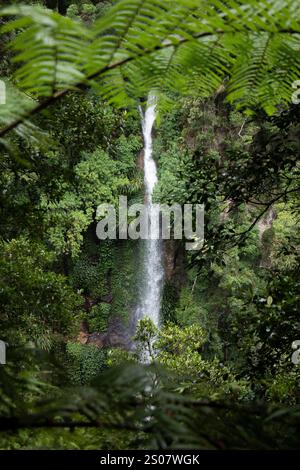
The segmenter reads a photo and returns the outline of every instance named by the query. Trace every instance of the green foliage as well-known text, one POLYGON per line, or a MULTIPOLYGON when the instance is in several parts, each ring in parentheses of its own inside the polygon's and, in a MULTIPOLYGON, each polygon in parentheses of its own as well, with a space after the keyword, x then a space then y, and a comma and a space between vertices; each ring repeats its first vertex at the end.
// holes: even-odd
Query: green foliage
POLYGON ((94 4, 96 2, 73 1, 68 7, 67 12, 67 16, 73 19, 76 18, 83 21, 84 23, 89 24, 93 21, 98 17, 103 16, 107 12, 111 5, 111 2, 109 1, 104 1, 98 2, 94 4))
POLYGON ((272 266, 280 272, 290 272, 297 268, 298 256, 297 242, 298 234, 298 229, 296 215, 292 210, 292 208, 283 203, 276 205, 276 210, 277 216, 273 223, 273 229, 274 231, 272 241, 272 249, 270 255, 272 266))
POLYGON ((110 304, 104 303, 100 303, 92 308, 87 317, 90 330, 99 332, 107 330, 108 322, 111 312, 111 308, 110 304))
POLYGON ((180 299, 175 313, 178 323, 182 325, 192 325, 198 323, 202 321, 204 316, 205 316, 203 307, 200 306, 198 302, 196 302, 194 298, 193 293, 189 288, 183 288, 180 295, 180 299))
POLYGON ((47 400, 35 401, 34 412, 29 416, 6 417, 2 419, 2 428, 9 430, 12 423, 19 432, 11 438, 7 431, 1 437, 1 448, 20 448, 27 447, 33 438, 38 437, 37 446, 45 444, 47 448, 65 448, 65 442, 69 443, 70 448, 92 448, 105 449, 131 447, 162 449, 191 447, 195 449, 297 449, 299 434, 299 409, 295 407, 288 409, 258 405, 236 405, 230 402, 225 406, 217 402, 210 402, 182 396, 168 390, 172 377, 156 366, 127 365, 122 367, 106 370, 96 379, 93 387, 86 386, 69 390, 66 396, 49 394, 47 400), (21 430, 31 424, 44 428, 49 419, 53 423, 57 423, 58 429, 41 431, 21 430), (86 423, 89 429, 76 430, 74 436, 67 430, 80 423, 83 427, 86 423))
MULTIPOLYGON (((133 354, 131 358, 147 357, 152 362, 164 367, 173 374, 173 378, 169 385, 171 389, 181 394, 188 393, 197 398, 221 399, 228 396, 236 400, 250 400, 254 398, 247 380, 237 380, 230 368, 223 364, 216 358, 212 360, 205 360, 200 353, 207 339, 205 331, 195 323, 190 326, 183 327, 167 322, 159 331, 150 320, 146 318, 139 321, 135 338, 138 345, 137 351, 133 354)), ((118 352, 109 356, 109 364, 123 363, 124 358, 118 352)))
POLYGON ((72 384, 83 385, 90 384, 100 372, 105 365, 106 352, 94 345, 74 343, 67 343, 67 351, 69 358, 69 362, 68 373, 72 384))
POLYGON ((67 11, 67 15, 71 18, 74 18, 79 16, 79 9, 77 5, 76 4, 72 4, 68 7, 67 11))
POLYGON ((174 315, 175 309, 178 299, 178 292, 176 286, 169 282, 165 282, 163 289, 161 312, 162 322, 171 321, 175 322, 177 317, 174 315))
MULTIPOLYGON (((2 10, 2 16, 15 18, 4 25, 3 33, 14 32, 10 46, 17 64, 15 75, 19 88, 33 97, 29 106, 34 114, 48 105, 35 102, 36 97, 53 97, 54 101, 60 98, 60 91, 93 86, 103 98, 121 106, 134 104, 137 98, 145 96, 150 89, 156 89, 160 95, 160 103, 167 105, 174 90, 184 93, 194 92, 206 97, 217 91, 226 77, 230 77, 226 86, 228 100, 253 112, 253 108, 259 105, 268 113, 273 113, 280 102, 291 103, 291 86, 299 74, 299 62, 297 58, 299 24, 296 13, 298 6, 297 1, 269 2, 263 5, 254 0, 246 5, 241 1, 233 4, 226 1, 205 3, 194 0, 173 2, 130 0, 122 0, 113 6, 89 28, 76 20, 37 6, 12 6, 2 10)), ((4 126, 12 124, 14 129, 26 111, 23 106, 14 111, 9 93, 7 104, 1 112, 1 120, 4 126)), ((82 15, 93 13, 93 5, 82 6, 82 15)), ((77 13, 73 6, 73 15, 77 13)))
POLYGON ((136 255, 137 245, 134 240, 129 240, 127 241, 119 241, 114 247, 113 252, 113 265, 111 273, 112 308, 111 313, 119 316, 128 321, 136 304, 137 292, 136 287, 139 281, 139 271, 136 262, 136 255))
POLYGON ((291 363, 291 343, 299 336, 299 242, 297 223, 299 212, 299 106, 290 106, 293 81, 299 77, 299 25, 296 0, 258 2, 181 0, 176 2, 157 0, 123 0, 95 5, 80 0, 69 6, 67 18, 57 13, 65 2, 53 2, 52 11, 33 5, 7 7, 1 14, 3 58, 0 68, 7 87, 7 104, 0 106, 1 143, 0 170, 1 195, 0 266, 1 338, 10 342, 8 365, 0 369, 1 427, 15 433, 0 433, 0 448, 19 448, 41 448, 104 449, 117 448, 297 448, 299 444, 299 367, 291 363), (137 243, 124 241, 99 241, 95 239, 96 207, 103 202, 117 205, 119 194, 141 199, 142 176, 136 168, 136 157, 142 146, 137 102, 152 90, 157 94, 159 111, 169 111, 158 116, 154 147, 160 181, 155 190, 155 200, 168 203, 205 203, 205 243, 201 252, 187 253, 179 277, 165 284, 162 303, 163 326, 159 330, 146 318, 139 323, 136 334, 136 351, 98 349, 95 345, 75 343, 80 320, 86 320, 90 332, 108 331, 114 316, 129 321, 134 310, 141 275, 137 265, 137 243), (45 362, 45 351, 52 353, 45 362))
POLYGON ((21 238, 1 243, 0 281, 0 291, 2 311, 1 322, 2 338, 14 345, 32 342, 36 347, 48 350, 52 347, 55 335, 64 335, 71 332, 76 325, 76 320, 79 314, 80 296, 76 295, 69 286, 65 277, 52 271, 53 256, 41 244, 31 242, 25 238, 21 238))
POLYGON ((70 254, 74 257, 78 256, 83 240, 83 234, 95 219, 96 208, 99 203, 117 202, 119 191, 125 194, 136 194, 141 188, 141 179, 135 167, 136 153, 140 146, 140 138, 135 136, 138 124, 133 117, 124 111, 114 112, 111 107, 99 102, 91 95, 79 98, 75 95, 71 95, 56 109, 51 110, 51 114, 40 116, 39 123, 41 127, 46 126, 53 141, 51 149, 41 149, 36 142, 29 141, 22 151, 22 159, 11 161, 6 153, 2 154, 0 161, 1 173, 1 183, 5 192, 1 194, 2 212, 4 222, 1 228, 1 235, 11 237, 21 232, 24 226, 51 245, 58 255, 70 254))
MULTIPOLYGON (((240 396, 298 403, 298 390, 295 384, 297 374, 287 360, 281 364, 281 356, 290 358, 292 341, 299 336, 299 326, 297 316, 299 298, 296 292, 299 277, 298 268, 299 240, 295 223, 299 208, 298 188, 296 182, 298 172, 295 159, 298 153, 299 135, 298 129, 299 115, 297 109, 293 108, 276 116, 269 122, 264 115, 255 122, 246 122, 241 114, 224 106, 223 97, 213 100, 182 100, 162 122, 155 140, 155 154, 159 161, 160 180, 156 192, 157 199, 163 202, 174 202, 205 203, 205 245, 201 252, 193 254, 190 259, 193 269, 189 271, 173 314, 179 324, 185 326, 198 324, 207 332, 208 338, 202 353, 203 359, 213 361, 215 356, 246 384, 240 396), (272 205, 274 196, 283 201, 272 205), (257 218, 259 230, 253 222, 257 218)), ((223 392, 227 389, 227 378, 219 383, 223 392)))
POLYGON ((9 32, 16 29, 21 32, 12 40, 11 46, 17 54, 15 61, 21 64, 16 73, 16 78, 19 83, 19 88, 35 96, 49 96, 56 90, 62 89, 66 86, 71 86, 84 79, 84 75, 81 67, 84 60, 85 41, 90 37, 87 30, 78 23, 56 13, 42 8, 23 5, 16 7, 12 6, 3 11, 4 15, 16 15, 20 16, 4 26, 4 32, 9 32))
POLYGON ((101 268, 101 262, 96 261, 92 261, 90 257, 85 253, 83 252, 78 259, 74 260, 71 272, 71 278, 74 285, 77 289, 82 289, 84 293, 85 293, 94 297, 100 297, 107 294, 107 287, 105 282, 105 278, 106 270, 101 268))
POLYGON ((82 210, 81 207, 82 202, 74 193, 66 191, 59 201, 50 201, 45 197, 41 196, 40 207, 45 213, 45 222, 48 226, 47 235, 50 242, 55 250, 58 254, 63 253, 77 255, 83 240, 83 234, 92 222, 92 215, 93 211, 90 207, 86 210, 82 210))
MULTIPOLYGON (((122 194, 126 192, 125 188, 131 183, 128 178, 124 177, 124 169, 121 160, 117 162, 113 160, 104 152, 99 149, 92 154, 84 155, 82 160, 75 168, 75 174, 78 181, 78 187, 83 201, 86 207, 91 207, 95 209, 100 204, 104 202, 112 204, 117 202, 115 197, 119 194, 122 194)), ((130 154, 131 160, 132 163, 132 154, 130 154)))
POLYGON ((300 371, 298 366, 291 364, 289 356, 283 355, 271 373, 267 375, 265 381, 266 399, 276 403, 284 403, 290 405, 294 405, 298 402, 299 392, 299 383, 300 371))
POLYGON ((81 429, 79 428, 72 430, 66 428, 61 430, 54 430, 43 429, 33 430, 23 429, 14 433, 14 437, 9 433, 1 433, 0 440, 0 444, 1 450, 32 450, 32 442, 35 442, 35 450, 109 450, 113 448, 123 450, 134 449, 136 446, 136 433, 128 431, 90 429, 81 429))
POLYGON ((128 321, 134 308, 136 301, 136 286, 138 282, 138 272, 135 260, 135 253, 137 245, 135 241, 120 241, 106 240, 100 242, 90 241, 86 237, 80 257, 72 261, 70 268, 70 278, 74 288, 81 290, 88 301, 91 301, 92 308, 85 314, 85 318, 88 322, 91 331, 106 331, 109 318, 113 316, 121 317, 123 320, 128 321))

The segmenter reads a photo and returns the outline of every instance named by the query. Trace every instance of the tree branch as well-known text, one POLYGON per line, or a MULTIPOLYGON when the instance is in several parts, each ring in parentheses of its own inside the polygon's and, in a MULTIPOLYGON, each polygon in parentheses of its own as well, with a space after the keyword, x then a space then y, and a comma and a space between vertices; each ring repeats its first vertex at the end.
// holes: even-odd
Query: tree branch
MULTIPOLYGON (((276 197, 267 203, 265 203, 265 207, 246 230, 237 234, 233 235, 233 237, 239 237, 244 240, 246 234, 250 232, 261 218, 268 210, 273 204, 288 194, 295 192, 300 191, 300 187, 297 187, 299 188, 283 191, 285 192, 281 193, 276 197)), ((233 244, 233 246, 234 246, 238 244, 240 240, 233 244)))

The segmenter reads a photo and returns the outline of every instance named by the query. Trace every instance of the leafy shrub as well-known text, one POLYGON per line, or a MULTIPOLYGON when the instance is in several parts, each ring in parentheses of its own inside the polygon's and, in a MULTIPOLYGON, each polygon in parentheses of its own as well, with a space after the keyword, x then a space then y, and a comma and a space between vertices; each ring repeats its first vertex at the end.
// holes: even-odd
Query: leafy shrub
POLYGON ((69 363, 68 372, 70 380, 73 384, 83 385, 90 384, 95 377, 101 372, 105 366, 106 356, 106 352, 94 345, 75 343, 68 342, 67 347, 67 352, 69 356, 69 363))
POLYGON ((64 276, 51 271, 53 257, 41 243, 31 242, 24 237, 0 244, 0 301, 2 308, 0 326, 2 331, 7 333, 5 339, 2 332, 2 338, 14 343, 31 341, 38 347, 44 349, 50 349, 55 335, 64 335, 70 332, 77 323, 73 321, 78 315, 82 301, 79 295, 74 293, 64 276))
POLYGON ((175 323, 176 319, 175 310, 178 299, 178 291, 176 287, 176 286, 169 282, 166 282, 163 289, 162 302, 161 311, 163 322, 170 321, 174 321, 175 323))
POLYGON ((92 308, 88 314, 88 322, 90 330, 91 331, 106 331, 107 329, 108 324, 108 320, 110 313, 111 308, 110 304, 104 303, 100 303, 92 308))

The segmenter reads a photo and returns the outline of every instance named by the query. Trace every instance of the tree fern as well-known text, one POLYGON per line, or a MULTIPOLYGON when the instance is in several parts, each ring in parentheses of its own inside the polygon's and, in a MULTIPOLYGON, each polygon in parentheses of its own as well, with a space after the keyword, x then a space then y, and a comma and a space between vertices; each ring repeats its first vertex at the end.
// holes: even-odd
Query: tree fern
MULTIPOLYGON (((36 104, 35 100, 26 94, 22 93, 18 88, 6 80, 5 85, 6 104, 0 105, 0 126, 5 128, 8 125, 20 121, 20 124, 15 127, 15 136, 19 141, 24 139, 30 141, 31 144, 41 147, 45 147, 50 143, 50 139, 46 132, 37 127, 30 119, 22 119, 22 115, 30 114, 36 104)), ((21 158, 19 154, 16 139, 6 138, 1 138, 0 142, 8 153, 19 159, 21 158)))
POLYGON ((89 34, 88 30, 77 23, 54 12, 47 12, 41 7, 20 6, 7 8, 3 11, 3 15, 17 15, 18 18, 8 23, 2 28, 3 32, 18 31, 10 43, 10 48, 15 53, 13 61, 20 65, 15 74, 15 79, 19 88, 35 96, 50 96, 60 89, 69 88, 79 82, 84 81, 85 76, 82 70, 85 59, 85 50, 89 34))
MULTIPOLYGON (((23 399, 25 392, 38 392, 46 385, 30 378, 17 379, 8 369, 0 369, 1 397, 1 415, 0 431, 5 432, 28 428, 32 434, 35 429, 67 429, 86 428, 132 431, 138 433, 141 448, 160 449, 279 449, 297 449, 299 441, 299 423, 300 413, 299 406, 284 408, 250 402, 244 404, 222 403, 205 400, 196 400, 191 397, 171 391, 171 387, 176 384, 172 375, 158 366, 144 366, 124 363, 121 367, 114 367, 102 373, 96 378, 91 386, 50 391, 48 386, 48 398, 41 400, 32 400, 29 412, 23 399), (160 380, 153 380, 155 375, 160 380)), ((98 438, 100 444, 103 437, 100 431, 98 438)))
POLYGON ((208 3, 197 0, 179 0, 175 2, 159 0, 121 0, 90 28, 49 10, 30 6, 11 7, 2 11, 2 15, 15 17, 3 27, 3 32, 13 34, 10 46, 17 68, 14 78, 16 86, 34 100, 31 109, 21 106, 9 118, 4 107, 0 108, 2 127, 0 136, 5 134, 73 89, 93 87, 101 97, 120 106, 136 105, 137 99, 146 95, 150 89, 155 89, 161 96, 160 102, 168 102, 174 91, 189 94, 207 95, 216 91, 226 77, 227 99, 245 109, 261 106, 267 113, 272 113, 280 102, 290 103, 293 81, 300 76, 300 66, 298 55, 300 44, 300 22, 297 18, 298 0, 274 1, 212 0, 208 3))

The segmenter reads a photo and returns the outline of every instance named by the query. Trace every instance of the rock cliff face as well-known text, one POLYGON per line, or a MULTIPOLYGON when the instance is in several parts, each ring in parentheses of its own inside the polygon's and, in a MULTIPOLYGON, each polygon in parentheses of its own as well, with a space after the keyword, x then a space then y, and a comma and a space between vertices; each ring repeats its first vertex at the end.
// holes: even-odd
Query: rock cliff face
POLYGON ((126 326, 121 318, 114 316, 109 321, 108 330, 105 332, 97 332, 89 333, 88 325, 84 322, 82 323, 79 335, 77 339, 81 344, 94 344, 100 348, 107 347, 119 347, 123 348, 127 350, 131 348, 132 344, 130 329, 126 326))
POLYGON ((141 150, 138 156, 137 161, 137 168, 141 170, 142 172, 144 168, 144 150, 141 150))
MULTIPOLYGON (((100 348, 119 347, 128 350, 132 348, 132 337, 134 333, 134 319, 133 317, 132 322, 126 325, 121 317, 114 315, 109 319, 107 331, 103 332, 90 332, 88 323, 85 321, 81 322, 80 331, 76 340, 82 344, 93 344, 100 348)), ((166 240, 164 243, 164 260, 165 278, 168 283, 174 285, 179 291, 186 279, 185 270, 185 251, 183 245, 175 240, 166 240)), ((85 307, 90 308, 93 303, 91 300, 85 307)), ((102 302, 111 301, 111 299, 101 299, 102 302)))
POLYGON ((185 270, 185 253, 184 248, 178 241, 174 240, 166 240, 164 243, 164 259, 165 277, 166 281, 174 285, 179 288, 183 285, 186 279, 185 270))

